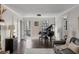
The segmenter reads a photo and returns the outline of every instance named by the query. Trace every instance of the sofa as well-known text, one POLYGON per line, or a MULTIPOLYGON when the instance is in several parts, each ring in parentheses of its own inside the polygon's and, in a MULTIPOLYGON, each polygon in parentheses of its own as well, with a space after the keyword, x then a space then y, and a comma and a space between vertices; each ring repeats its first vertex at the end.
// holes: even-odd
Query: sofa
POLYGON ((67 39, 66 44, 63 45, 54 45, 54 49, 56 54, 57 53, 57 54, 79 54, 79 45, 78 45, 78 42, 76 43, 76 41, 79 41, 79 39, 73 37, 70 40, 67 39), (69 42, 68 42, 69 41, 69 42))

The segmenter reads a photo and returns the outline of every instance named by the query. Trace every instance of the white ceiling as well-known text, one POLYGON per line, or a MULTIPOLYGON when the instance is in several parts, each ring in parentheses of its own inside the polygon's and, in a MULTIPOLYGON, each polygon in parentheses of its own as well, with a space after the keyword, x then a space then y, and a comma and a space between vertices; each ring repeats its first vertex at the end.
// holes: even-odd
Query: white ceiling
POLYGON ((6 6, 12 9, 16 12, 22 15, 23 16, 31 15, 35 15, 39 13, 39 14, 48 15, 55 15, 65 11, 68 9, 73 7, 74 6, 76 5, 74 4, 6 4, 6 6))

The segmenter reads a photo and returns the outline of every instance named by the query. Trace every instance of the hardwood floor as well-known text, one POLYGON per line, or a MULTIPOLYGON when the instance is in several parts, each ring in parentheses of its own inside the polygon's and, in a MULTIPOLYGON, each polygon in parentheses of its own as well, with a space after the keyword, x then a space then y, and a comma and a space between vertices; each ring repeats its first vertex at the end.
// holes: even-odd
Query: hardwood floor
POLYGON ((53 48, 50 42, 47 40, 46 41, 42 40, 38 41, 40 40, 36 39, 31 41, 33 42, 32 47, 33 48, 53 48))
MULTIPOLYGON (((39 49, 39 52, 42 48, 44 52, 44 49, 45 49, 45 51, 49 51, 52 50, 53 51, 52 47, 53 49, 52 44, 51 46, 49 41, 46 41, 46 42, 42 40, 40 42, 39 39, 34 39, 30 40, 32 39, 26 39, 28 40, 23 40, 21 41, 19 46, 18 51, 17 53, 21 54, 26 53, 24 52, 29 53, 25 51, 30 50, 28 51, 32 51, 29 49, 34 49, 35 52, 35 48, 37 52, 39 49)), ((47 53, 45 52, 43 53, 47 53)))

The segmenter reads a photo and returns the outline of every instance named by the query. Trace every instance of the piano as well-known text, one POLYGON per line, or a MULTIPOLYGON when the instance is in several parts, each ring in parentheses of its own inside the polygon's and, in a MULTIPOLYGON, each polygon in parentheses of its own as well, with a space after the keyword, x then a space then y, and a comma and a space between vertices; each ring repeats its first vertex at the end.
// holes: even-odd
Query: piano
POLYGON ((52 30, 53 28, 52 23, 51 25, 44 30, 45 31, 40 31, 39 34, 40 35, 39 40, 41 39, 42 41, 44 38, 45 42, 45 44, 47 40, 50 40, 50 44, 52 45, 52 38, 54 35, 54 31, 52 30))

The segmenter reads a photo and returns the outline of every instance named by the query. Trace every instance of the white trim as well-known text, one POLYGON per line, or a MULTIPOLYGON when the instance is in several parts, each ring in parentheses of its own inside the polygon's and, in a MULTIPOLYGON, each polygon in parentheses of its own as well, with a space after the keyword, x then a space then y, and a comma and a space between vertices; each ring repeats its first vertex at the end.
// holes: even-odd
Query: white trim
MULTIPOLYGON (((75 6, 73 6, 73 7, 66 10, 65 11, 58 14, 50 15, 50 16, 40 16, 40 17, 54 17, 54 16, 63 15, 64 13, 66 13, 79 6, 79 5, 75 5, 75 6)), ((18 16, 20 17, 37 17, 37 16, 23 16, 20 14, 16 12, 12 9, 5 5, 3 5, 6 8, 18 16)), ((39 16, 38 17, 39 17, 39 16)))
POLYGON ((8 10, 12 12, 19 17, 21 17, 21 15, 20 14, 16 12, 12 9, 5 5, 3 5, 4 7, 8 9, 8 10))
POLYGON ((79 6, 79 5, 77 5, 73 6, 73 7, 68 9, 63 12, 62 12, 58 15, 60 16, 70 11, 79 6))
POLYGON ((25 16, 22 18, 50 18, 55 17, 57 16, 25 16))

